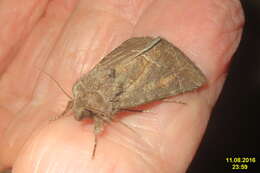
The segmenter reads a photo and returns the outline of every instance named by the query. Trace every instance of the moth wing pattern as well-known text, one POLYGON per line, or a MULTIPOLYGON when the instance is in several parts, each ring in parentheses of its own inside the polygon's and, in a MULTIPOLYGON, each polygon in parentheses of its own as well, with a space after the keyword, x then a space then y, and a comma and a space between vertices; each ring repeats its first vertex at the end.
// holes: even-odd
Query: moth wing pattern
POLYGON ((151 48, 151 49, 136 57, 134 55, 144 49, 155 38, 147 37, 143 37, 139 38, 133 38, 126 41, 114 51, 113 51, 99 64, 105 68, 112 68, 115 72, 115 83, 119 84, 121 92, 114 98, 114 106, 120 109, 138 106, 149 102, 180 94, 189 91, 191 91, 201 86, 206 82, 206 78, 203 74, 187 56, 179 49, 164 39, 161 38, 160 42, 151 48))
POLYGON ((149 37, 134 37, 124 42, 101 60, 90 72, 82 76, 82 78, 77 82, 73 88, 74 96, 79 95, 76 93, 89 93, 91 92, 100 96, 100 98, 94 102, 99 104, 93 105, 93 100, 92 99, 91 104, 89 99, 94 98, 91 93, 89 95, 85 104, 89 105, 93 108, 99 109, 102 112, 116 112, 121 109, 138 106, 149 102, 180 94, 200 87, 207 81, 204 75, 184 53, 163 38, 148 50, 138 56, 138 53, 147 48, 155 38, 149 37))
POLYGON ((88 109, 95 109, 105 113, 106 112, 113 112, 116 108, 114 103, 118 101, 118 96, 122 94, 142 72, 143 67, 136 59, 135 55, 145 48, 147 44, 154 39, 144 37, 146 38, 132 38, 126 41, 103 58, 90 72, 85 74, 74 84, 73 89, 74 100, 74 105, 75 111, 79 107, 84 107, 88 106, 88 109), (129 62, 132 66, 134 61, 136 70, 132 69, 131 74, 126 70, 129 70, 125 68, 129 62), (99 98, 98 101, 94 98, 99 98))

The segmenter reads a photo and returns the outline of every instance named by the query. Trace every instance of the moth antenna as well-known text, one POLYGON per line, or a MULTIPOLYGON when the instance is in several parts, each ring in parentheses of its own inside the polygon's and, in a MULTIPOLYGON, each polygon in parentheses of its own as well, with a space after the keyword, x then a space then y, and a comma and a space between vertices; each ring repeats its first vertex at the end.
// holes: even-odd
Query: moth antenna
POLYGON ((50 121, 54 121, 63 117, 72 109, 74 101, 73 103, 73 100, 70 100, 67 105, 65 109, 61 114, 54 117, 50 119, 50 121))
POLYGON ((43 73, 50 78, 50 79, 54 81, 56 85, 66 96, 72 100, 74 99, 64 90, 66 89, 63 89, 59 83, 57 83, 59 82, 55 80, 51 75, 44 71, 38 68, 37 68, 39 71, 43 73))

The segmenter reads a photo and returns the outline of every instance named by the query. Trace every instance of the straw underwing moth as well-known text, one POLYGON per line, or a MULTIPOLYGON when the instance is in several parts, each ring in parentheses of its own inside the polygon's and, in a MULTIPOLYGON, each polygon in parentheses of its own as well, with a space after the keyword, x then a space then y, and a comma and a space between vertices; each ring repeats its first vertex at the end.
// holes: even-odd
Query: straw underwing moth
POLYGON ((149 37, 136 37, 128 39, 106 56, 88 73, 83 75, 74 85, 72 90, 73 94, 73 98, 69 103, 66 110, 73 109, 75 119, 80 121, 85 118, 90 118, 94 120, 94 124, 95 144, 92 157, 94 157, 97 140, 97 134, 103 131, 104 123, 112 121, 116 113, 130 109, 134 107, 154 101, 181 94, 198 88, 206 83, 206 78, 200 70, 182 51, 164 39, 159 37, 155 38, 149 37))

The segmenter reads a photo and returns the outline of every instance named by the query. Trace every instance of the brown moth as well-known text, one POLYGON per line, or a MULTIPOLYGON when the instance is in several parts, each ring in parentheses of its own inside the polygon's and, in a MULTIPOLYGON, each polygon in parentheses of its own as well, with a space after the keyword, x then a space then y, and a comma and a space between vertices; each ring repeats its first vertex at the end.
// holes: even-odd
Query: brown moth
POLYGON ((183 52, 164 39, 159 37, 155 38, 149 37, 137 37, 128 39, 102 59, 89 73, 83 75, 74 85, 72 90, 73 94, 73 98, 68 104, 67 110, 72 109, 75 119, 80 121, 85 118, 90 118, 94 120, 94 124, 95 144, 92 155, 94 157, 97 141, 97 134, 103 131, 104 123, 113 121, 115 113, 129 110, 131 108, 154 101, 159 100, 199 88, 206 82, 206 78, 203 74, 183 52))

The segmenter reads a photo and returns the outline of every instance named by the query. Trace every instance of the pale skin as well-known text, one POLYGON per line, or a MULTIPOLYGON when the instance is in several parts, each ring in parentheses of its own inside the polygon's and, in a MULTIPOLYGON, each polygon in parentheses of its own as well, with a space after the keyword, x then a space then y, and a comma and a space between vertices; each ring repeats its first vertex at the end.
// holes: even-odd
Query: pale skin
POLYGON ((0 87, 0 170, 9 167, 13 167, 13 172, 45 172, 125 172, 151 172, 180 173, 185 172, 195 154, 206 128, 211 111, 222 88, 229 62, 239 43, 244 21, 243 13, 238 0, 199 0, 195 2, 191 0, 173 1, 165 0, 107 1, 73 0, 69 1, 65 0, 40 1, 34 0, 1 0, 0 5, 0 67, 1 76, 0 87), (76 121, 71 113, 65 117, 49 123, 49 119, 58 115, 64 110, 69 99, 40 69, 51 75, 70 95, 73 83, 84 73, 88 71, 105 55, 129 37, 146 35, 153 36, 162 36, 176 45, 199 66, 208 79, 208 84, 196 91, 173 99, 187 103, 186 105, 166 102, 156 102, 139 108, 149 110, 154 113, 132 113, 122 116, 120 120, 135 130, 135 133, 119 123, 113 123, 105 127, 105 131, 98 139, 98 144, 95 159, 91 161, 91 154, 94 142, 93 125, 91 121, 76 121))

